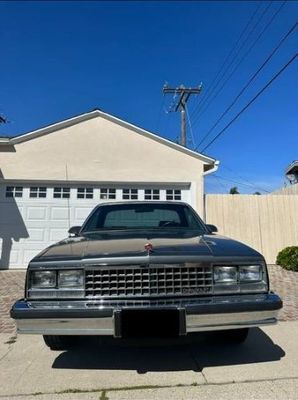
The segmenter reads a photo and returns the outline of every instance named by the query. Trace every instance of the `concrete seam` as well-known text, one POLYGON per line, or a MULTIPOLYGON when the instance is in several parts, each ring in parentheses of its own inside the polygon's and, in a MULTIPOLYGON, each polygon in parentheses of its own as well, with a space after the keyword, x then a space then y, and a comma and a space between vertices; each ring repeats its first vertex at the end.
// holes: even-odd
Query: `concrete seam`
POLYGON ((195 387, 216 386, 233 385, 249 383, 271 382, 275 382, 289 380, 298 380, 298 376, 294 377, 288 377, 268 379, 251 380, 239 381, 217 382, 213 383, 211 382, 199 384, 200 383, 195 382, 191 384, 185 384, 169 385, 161 386, 155 385, 128 387, 119 387, 103 389, 92 389, 88 390, 72 389, 70 390, 66 389, 61 391, 55 392, 43 392, 34 393, 2 395, 0 393, 0 398, 4 398, 8 396, 12 397, 22 397, 38 395, 43 395, 72 393, 95 393, 104 392, 106 393, 114 391, 128 391, 150 389, 178 388, 181 387, 195 387))

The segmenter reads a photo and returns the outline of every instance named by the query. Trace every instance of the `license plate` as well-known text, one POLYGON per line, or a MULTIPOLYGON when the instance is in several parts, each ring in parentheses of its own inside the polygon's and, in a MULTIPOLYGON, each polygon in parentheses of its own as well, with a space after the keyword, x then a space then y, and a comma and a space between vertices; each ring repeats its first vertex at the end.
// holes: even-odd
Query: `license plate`
POLYGON ((114 315, 115 329, 115 336, 124 338, 135 337, 174 337, 185 334, 185 310, 181 309, 163 309, 159 310, 145 309, 122 309, 121 311, 117 311, 114 315))

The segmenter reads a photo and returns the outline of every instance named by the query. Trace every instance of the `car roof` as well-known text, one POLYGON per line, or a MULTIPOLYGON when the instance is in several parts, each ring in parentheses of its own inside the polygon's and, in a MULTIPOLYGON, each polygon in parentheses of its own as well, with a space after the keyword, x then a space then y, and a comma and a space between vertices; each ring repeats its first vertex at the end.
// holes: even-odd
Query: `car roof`
POLYGON ((111 205, 124 205, 131 204, 129 205, 140 204, 158 204, 163 205, 161 204, 170 205, 179 205, 190 206, 188 203, 180 201, 161 201, 139 200, 137 201, 125 201, 119 202, 121 201, 114 202, 114 201, 102 203, 98 204, 97 207, 111 205))

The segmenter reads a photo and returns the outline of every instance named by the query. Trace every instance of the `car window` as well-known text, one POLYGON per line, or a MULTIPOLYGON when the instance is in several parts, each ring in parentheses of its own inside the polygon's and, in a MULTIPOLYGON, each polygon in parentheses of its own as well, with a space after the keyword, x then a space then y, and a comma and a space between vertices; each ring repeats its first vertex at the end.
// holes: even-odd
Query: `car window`
POLYGON ((162 226, 166 224, 175 224, 175 226, 185 226, 185 221, 181 221, 181 217, 176 210, 156 209, 156 208, 149 212, 141 212, 136 209, 118 210, 113 210, 106 214, 106 216, 103 222, 102 227, 107 228, 117 228, 118 226, 122 227, 131 228, 145 227, 156 228, 162 226))
POLYGON ((168 229, 173 228, 196 229, 204 230, 204 226, 195 215, 190 208, 185 205, 169 204, 147 204, 142 203, 138 204, 117 204, 100 206, 91 214, 83 228, 83 231, 109 230, 124 229, 168 229))

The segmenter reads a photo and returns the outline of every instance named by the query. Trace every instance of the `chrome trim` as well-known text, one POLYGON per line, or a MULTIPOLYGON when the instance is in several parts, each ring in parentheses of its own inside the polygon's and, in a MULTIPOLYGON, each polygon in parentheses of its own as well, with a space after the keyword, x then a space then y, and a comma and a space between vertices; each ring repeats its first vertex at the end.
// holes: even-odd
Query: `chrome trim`
POLYGON ((253 327, 276 324, 278 311, 274 310, 275 311, 267 311, 247 312, 235 313, 196 315, 198 314, 191 315, 187 315, 186 323, 187 327, 187 332, 211 331, 215 330, 234 329, 246 327, 253 327))
POLYGON ((20 300, 15 303, 11 311, 12 316, 16 321, 18 333, 70 335, 118 335, 114 325, 115 313, 120 313, 125 308, 149 309, 172 308, 179 309, 181 318, 185 320, 185 331, 182 320, 180 334, 194 332, 259 326, 275 324, 277 320, 278 312, 282 305, 280 298, 273 293, 261 294, 242 295, 232 296, 214 296, 207 298, 192 298, 144 300, 117 300, 92 302, 79 300, 47 301, 30 301, 20 300))
POLYGON ((131 265, 155 263, 166 263, 164 264, 173 263, 198 262, 222 264, 222 263, 237 264, 261 263, 265 262, 258 256, 226 256, 218 257, 203 255, 190 255, 184 254, 180 255, 166 256, 156 255, 152 254, 147 255, 128 257, 111 257, 89 258, 78 260, 62 260, 52 261, 44 259, 43 261, 31 261, 29 267, 33 269, 38 268, 52 267, 67 268, 71 266, 80 268, 96 264, 104 266, 109 265, 117 266, 122 265, 131 265))
POLYGON ((29 319, 17 320, 17 332, 21 334, 32 334, 55 335, 114 335, 114 328, 113 317, 107 317, 103 318, 83 318, 79 319, 77 318, 57 319, 53 318, 47 319, 29 319))
POLYGON ((25 311, 32 309, 41 310, 69 310, 73 309, 80 310, 88 309, 101 310, 112 310, 116 308, 131 307, 161 307, 168 306, 189 308, 198 306, 209 305, 220 306, 224 304, 232 305, 235 304, 260 303, 265 304, 268 302, 276 302, 279 297, 273 293, 261 293, 257 294, 249 294, 223 295, 203 297, 182 297, 150 299, 89 299, 91 300, 79 299, 71 300, 65 299, 55 300, 57 299, 36 300, 38 299, 19 300, 14 304, 13 309, 25 311))
MULTIPOLYGON (((116 337, 121 337, 115 327, 115 318, 112 316, 101 318, 79 318, 57 319, 53 318, 49 319, 23 319, 17 320, 17 333, 22 334, 64 335, 112 335, 116 337)), ((186 314, 186 333, 195 332, 200 332, 217 330, 234 329, 246 327, 253 327, 276 324, 277 322, 277 311, 263 311, 259 312, 198 315, 197 314, 191 315, 186 314)))

